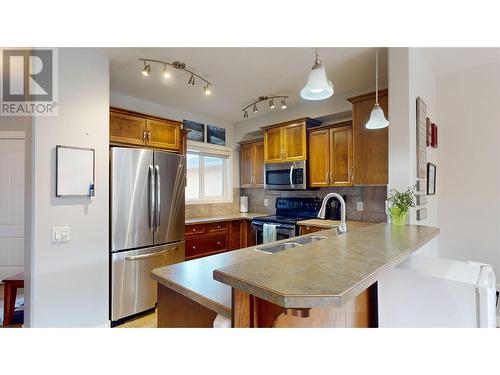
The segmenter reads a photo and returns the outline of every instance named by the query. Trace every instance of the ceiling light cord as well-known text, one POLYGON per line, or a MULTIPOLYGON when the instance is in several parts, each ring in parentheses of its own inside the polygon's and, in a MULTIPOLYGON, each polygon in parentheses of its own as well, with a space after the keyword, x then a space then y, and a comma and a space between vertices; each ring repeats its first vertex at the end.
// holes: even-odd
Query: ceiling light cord
POLYGON ((376 104, 374 105, 378 106, 379 105, 378 100, 378 46, 376 49, 376 82, 376 104))

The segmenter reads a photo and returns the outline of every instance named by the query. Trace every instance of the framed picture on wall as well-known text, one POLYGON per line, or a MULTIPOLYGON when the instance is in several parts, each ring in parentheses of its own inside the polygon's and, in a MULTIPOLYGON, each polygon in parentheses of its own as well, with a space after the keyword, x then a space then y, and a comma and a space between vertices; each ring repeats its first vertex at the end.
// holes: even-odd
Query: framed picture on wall
POLYGON ((205 126, 204 124, 193 121, 187 120, 183 120, 184 129, 189 130, 189 132, 187 136, 188 140, 203 142, 205 141, 205 126))
POLYGON ((212 125, 207 125, 207 142, 211 144, 221 145, 224 146, 226 145, 226 131, 224 128, 220 128, 212 125))
POLYGON ((432 164, 433 163, 428 163, 427 166, 427 195, 435 195, 436 189, 436 165, 432 164))

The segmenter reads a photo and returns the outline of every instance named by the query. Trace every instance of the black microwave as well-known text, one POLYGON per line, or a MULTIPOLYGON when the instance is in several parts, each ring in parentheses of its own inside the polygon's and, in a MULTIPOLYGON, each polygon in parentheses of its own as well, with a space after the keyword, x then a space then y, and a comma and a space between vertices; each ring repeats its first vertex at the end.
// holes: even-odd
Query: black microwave
POLYGON ((271 163, 265 164, 265 170, 264 177, 265 189, 278 190, 304 190, 307 188, 306 179, 306 161, 296 161, 298 162, 293 162, 271 163))

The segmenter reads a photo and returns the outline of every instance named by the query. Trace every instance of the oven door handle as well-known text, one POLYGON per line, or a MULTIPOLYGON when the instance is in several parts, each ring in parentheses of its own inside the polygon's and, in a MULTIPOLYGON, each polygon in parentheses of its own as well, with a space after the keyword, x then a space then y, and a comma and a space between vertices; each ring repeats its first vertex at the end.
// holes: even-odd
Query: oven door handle
POLYGON ((292 165, 290 169, 290 175, 289 173, 290 182, 290 186, 293 190, 295 187, 295 186, 293 182, 293 175, 294 165, 292 165))

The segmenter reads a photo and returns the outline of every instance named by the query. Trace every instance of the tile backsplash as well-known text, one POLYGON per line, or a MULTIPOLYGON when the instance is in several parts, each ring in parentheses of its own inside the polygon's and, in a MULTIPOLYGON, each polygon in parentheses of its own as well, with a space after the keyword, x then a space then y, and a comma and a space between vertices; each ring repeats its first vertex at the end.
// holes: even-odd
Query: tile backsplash
POLYGON ((250 212, 265 213, 273 214, 275 210, 276 197, 315 197, 322 198, 332 191, 340 194, 346 198, 346 216, 347 220, 371 222, 387 222, 387 217, 385 210, 385 202, 387 198, 387 186, 356 186, 354 187, 324 188, 314 190, 298 191, 288 191, 268 190, 253 188, 241 189, 241 195, 248 196, 250 212), (357 211, 357 202, 363 202, 363 211, 357 211), (264 207, 264 199, 268 199, 268 206, 264 207))
POLYGON ((233 214, 239 212, 239 203, 240 189, 236 187, 233 191, 233 202, 231 203, 200 204, 186 204, 185 210, 186 212, 186 219, 202 217, 215 216, 220 216, 233 214))

